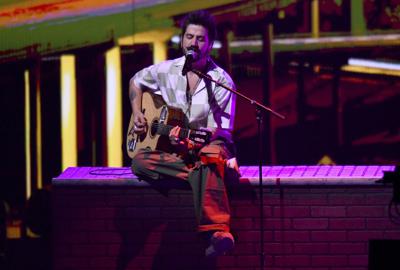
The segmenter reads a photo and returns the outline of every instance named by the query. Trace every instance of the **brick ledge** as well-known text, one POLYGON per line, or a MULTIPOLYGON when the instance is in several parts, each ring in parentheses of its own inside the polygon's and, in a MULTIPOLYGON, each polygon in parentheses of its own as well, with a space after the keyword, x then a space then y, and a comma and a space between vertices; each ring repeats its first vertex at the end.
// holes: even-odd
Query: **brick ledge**
MULTIPOLYGON (((378 165, 364 166, 343 165, 345 166, 263 166, 263 186, 270 186, 349 186, 353 185, 358 186, 370 186, 383 185, 375 182, 382 178, 385 171, 394 171, 395 166, 382 166, 378 165)), ((57 177, 53 178, 53 185, 60 185, 75 186, 84 185, 107 186, 133 186, 146 187, 150 186, 147 182, 139 180, 137 176, 132 173, 129 167, 68 167, 62 174, 57 177)), ((229 183, 229 185, 244 185, 255 186, 259 185, 258 170, 258 166, 242 166, 240 169, 242 176, 239 182, 235 183, 229 183)))

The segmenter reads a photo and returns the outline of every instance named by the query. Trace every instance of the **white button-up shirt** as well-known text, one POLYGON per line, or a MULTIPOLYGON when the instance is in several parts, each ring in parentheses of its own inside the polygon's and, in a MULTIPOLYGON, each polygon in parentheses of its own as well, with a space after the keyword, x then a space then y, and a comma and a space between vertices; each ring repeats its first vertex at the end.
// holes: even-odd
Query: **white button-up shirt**
MULTIPOLYGON (((181 57, 173 60, 168 60, 161 63, 149 66, 136 73, 132 79, 136 85, 143 90, 162 95, 163 99, 168 106, 181 109, 189 120, 189 124, 191 128, 199 128, 203 127, 212 128, 223 129, 230 132, 233 128, 234 122, 236 96, 232 93, 222 87, 216 85, 212 81, 209 85, 209 89, 213 96, 209 99, 205 81, 203 78, 191 96, 191 102, 188 102, 187 83, 187 77, 182 75, 182 70, 185 61, 185 57, 181 57)), ((210 67, 207 73, 213 79, 233 89, 236 88, 231 78, 225 71, 210 60, 210 67)))

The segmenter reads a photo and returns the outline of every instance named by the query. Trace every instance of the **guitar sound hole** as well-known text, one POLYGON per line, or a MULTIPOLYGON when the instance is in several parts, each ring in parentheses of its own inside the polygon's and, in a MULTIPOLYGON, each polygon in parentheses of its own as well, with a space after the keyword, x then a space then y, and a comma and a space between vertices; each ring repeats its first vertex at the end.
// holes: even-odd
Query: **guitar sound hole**
POLYGON ((157 119, 156 119, 152 121, 150 131, 150 136, 153 137, 157 134, 158 127, 158 123, 159 123, 157 119))

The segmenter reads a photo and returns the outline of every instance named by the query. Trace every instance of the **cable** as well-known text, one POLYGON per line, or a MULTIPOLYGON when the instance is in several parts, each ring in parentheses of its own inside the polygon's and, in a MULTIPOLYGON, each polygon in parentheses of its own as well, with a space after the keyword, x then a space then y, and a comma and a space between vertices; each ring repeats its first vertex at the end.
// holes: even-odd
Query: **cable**
POLYGON ((128 175, 132 175, 132 172, 128 169, 118 168, 114 168, 112 169, 96 169, 89 172, 90 175, 98 175, 115 176, 128 175), (124 171, 120 173, 116 173, 116 171, 124 171), (129 172, 125 172, 128 170, 129 170, 129 172), (110 171, 114 173, 112 173, 108 172, 110 171))

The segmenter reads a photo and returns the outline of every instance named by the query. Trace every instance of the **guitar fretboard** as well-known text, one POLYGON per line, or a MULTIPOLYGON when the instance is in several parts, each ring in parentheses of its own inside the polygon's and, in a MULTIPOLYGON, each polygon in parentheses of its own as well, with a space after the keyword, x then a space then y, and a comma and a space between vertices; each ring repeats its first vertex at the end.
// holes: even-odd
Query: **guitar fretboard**
MULTIPOLYGON (((171 130, 173 127, 173 126, 160 123, 153 123, 152 128, 153 131, 153 126, 156 131, 157 134, 162 135, 168 136, 169 135, 171 130)), ((179 138, 181 139, 188 138, 190 134, 190 130, 189 129, 181 128, 179 134, 179 138)))

